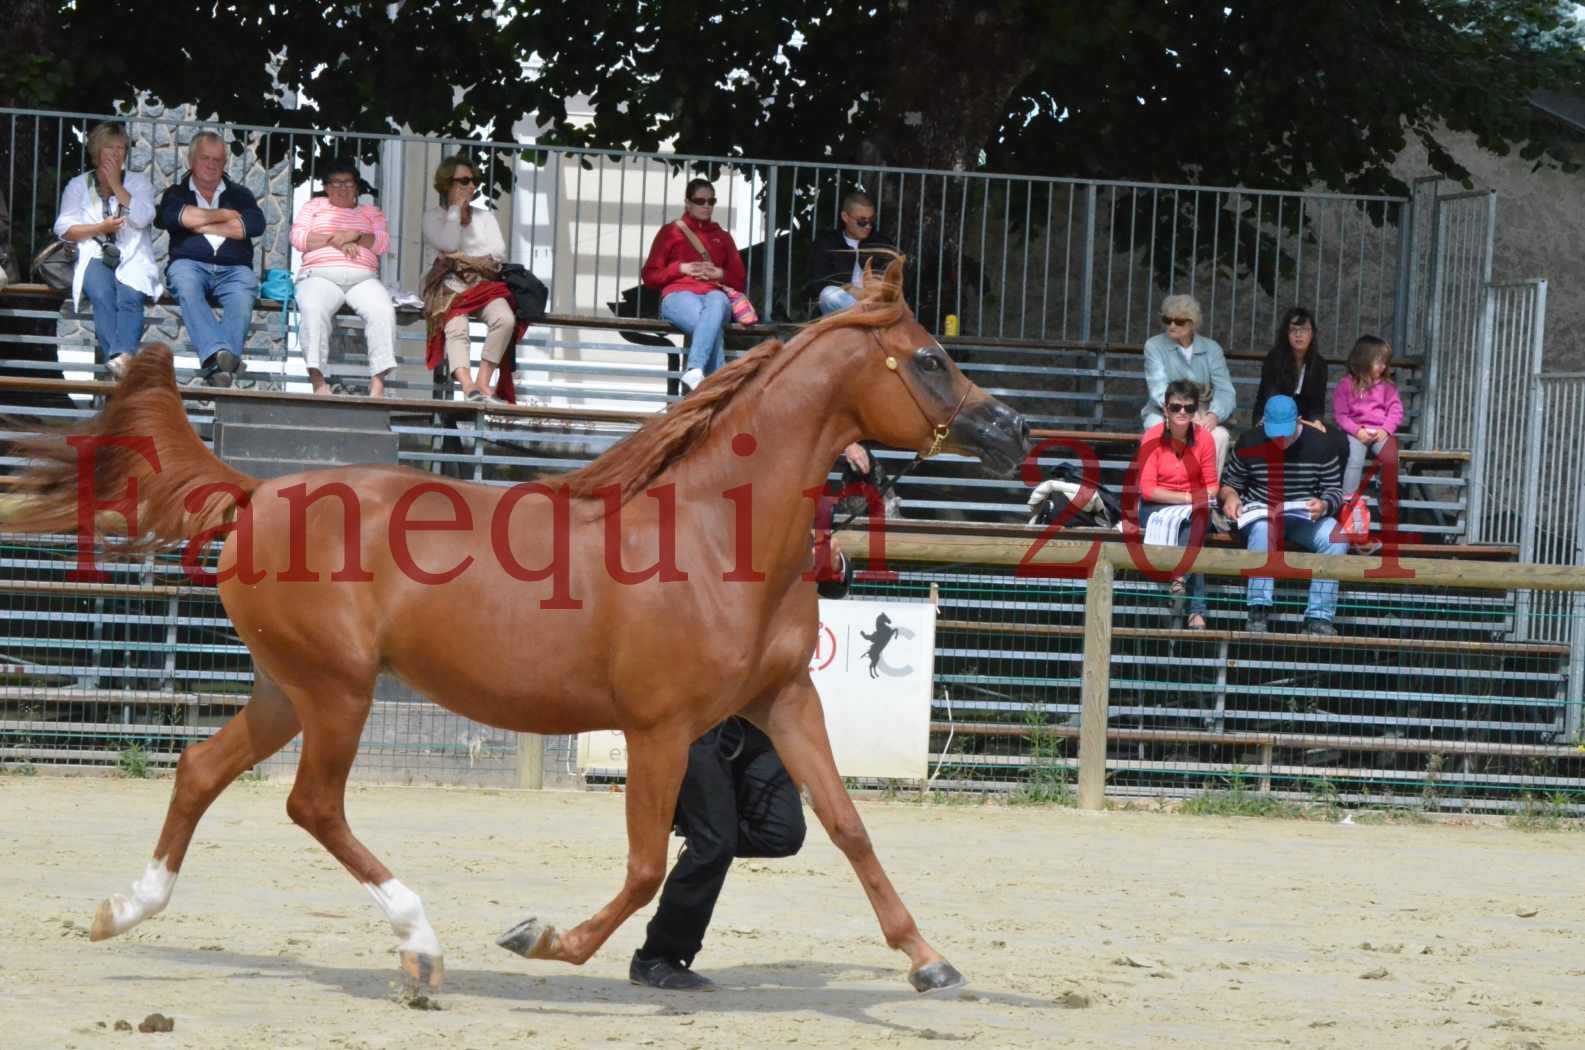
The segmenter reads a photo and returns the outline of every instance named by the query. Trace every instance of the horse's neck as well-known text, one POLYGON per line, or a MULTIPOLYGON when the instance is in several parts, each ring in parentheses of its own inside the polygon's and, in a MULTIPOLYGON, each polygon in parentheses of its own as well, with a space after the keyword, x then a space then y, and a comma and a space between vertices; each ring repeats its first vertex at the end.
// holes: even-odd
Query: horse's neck
POLYGON ((722 536, 738 536, 742 529, 738 508, 746 490, 751 500, 755 562, 762 566, 803 565, 817 504, 804 493, 825 483, 837 454, 860 435, 850 407, 853 390, 845 373, 851 371, 814 346, 782 350, 802 355, 763 379, 744 388, 721 411, 704 448, 688 459, 697 470, 680 472, 678 496, 704 515, 704 525, 722 536), (752 453, 743 456, 733 440, 743 433, 754 439, 752 453))

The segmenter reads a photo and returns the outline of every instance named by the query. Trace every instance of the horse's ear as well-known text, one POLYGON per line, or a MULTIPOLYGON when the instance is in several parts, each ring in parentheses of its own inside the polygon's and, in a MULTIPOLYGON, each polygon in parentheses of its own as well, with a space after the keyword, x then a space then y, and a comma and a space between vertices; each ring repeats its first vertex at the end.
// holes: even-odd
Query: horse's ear
POLYGON ((893 255, 882 278, 880 300, 889 303, 901 300, 903 289, 903 272, 905 257, 899 253, 893 255))

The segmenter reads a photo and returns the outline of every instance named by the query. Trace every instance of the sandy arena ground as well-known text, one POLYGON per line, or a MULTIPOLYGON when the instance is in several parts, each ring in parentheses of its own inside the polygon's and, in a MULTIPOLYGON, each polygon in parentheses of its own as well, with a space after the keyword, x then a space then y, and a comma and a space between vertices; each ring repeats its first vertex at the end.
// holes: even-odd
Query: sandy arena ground
POLYGON ((362 889, 284 815, 285 784, 240 783, 221 798, 200 828, 169 911, 120 939, 91 945, 86 928, 98 900, 140 875, 162 817, 170 782, 3 777, 0 788, 0 1047, 459 1047, 888 1047, 943 1040, 993 1047, 1585 1048, 1585 869, 1580 833, 1522 833, 1495 826, 1366 826, 1047 809, 866 803, 861 809, 892 875, 928 937, 972 979, 968 993, 921 1000, 904 983, 904 957, 887 949, 846 863, 817 829, 798 858, 737 864, 698 965, 724 987, 717 995, 674 996, 629 986, 625 971, 649 910, 629 922, 585 968, 526 962, 493 946, 492 937, 530 913, 568 926, 607 901, 625 863, 620 795, 355 787, 348 800, 353 827, 424 900, 445 948, 448 980, 439 1011, 417 1011, 396 1001, 392 933, 362 889), (176 1019, 169 1035, 126 1035, 112 1026, 159 1011, 176 1019))

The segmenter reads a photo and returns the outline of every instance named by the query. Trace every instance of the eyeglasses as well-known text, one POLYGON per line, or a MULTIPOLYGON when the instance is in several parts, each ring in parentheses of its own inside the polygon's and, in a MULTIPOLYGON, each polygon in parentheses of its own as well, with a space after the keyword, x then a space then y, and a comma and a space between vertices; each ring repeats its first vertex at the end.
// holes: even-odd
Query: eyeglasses
POLYGON ((466 176, 464 177, 452 177, 452 184, 471 186, 475 185, 479 182, 474 176, 466 176))
POLYGON ((329 180, 325 183, 327 188, 355 188, 357 184, 355 180, 337 179, 329 180))
POLYGON ((1191 319, 1178 317, 1170 317, 1163 315, 1160 319, 1163 326, 1181 326, 1185 327, 1192 326, 1193 323, 1191 319))
POLYGON ((1170 403, 1165 406, 1166 413, 1171 414, 1188 414, 1193 412, 1196 406, 1191 404, 1179 403, 1170 403))
POLYGON ((713 196, 706 198, 691 198, 690 203, 696 206, 714 206, 717 202, 717 198, 713 196))
POLYGON ((1291 322, 1288 326, 1290 331, 1308 331, 1312 329, 1311 323, 1306 321, 1291 322))
POLYGON ((856 227, 867 229, 874 227, 874 218, 860 218, 851 220, 856 227))

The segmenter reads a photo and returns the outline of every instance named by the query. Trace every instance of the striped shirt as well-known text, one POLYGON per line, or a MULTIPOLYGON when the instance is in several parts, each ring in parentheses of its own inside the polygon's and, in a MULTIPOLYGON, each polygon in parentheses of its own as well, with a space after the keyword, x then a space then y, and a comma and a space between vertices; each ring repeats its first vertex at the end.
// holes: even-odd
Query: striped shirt
POLYGON ((301 270, 305 271, 318 266, 358 266, 377 272, 379 268, 378 256, 388 250, 387 220, 378 206, 361 204, 353 208, 338 208, 325 197, 313 197, 295 215, 290 234, 291 243, 303 255, 301 270), (325 234, 348 230, 363 234, 373 234, 373 249, 359 245, 355 259, 350 259, 338 248, 325 246, 311 250, 307 247, 310 234, 325 234))
POLYGON ((1251 428, 1240 437, 1227 459, 1223 475, 1223 484, 1237 492, 1243 502, 1260 502, 1274 507, 1285 501, 1320 498, 1326 505, 1328 515, 1336 515, 1343 502, 1342 482, 1346 447, 1335 430, 1322 435, 1311 427, 1299 424, 1299 437, 1277 458, 1271 448, 1260 448, 1270 441, 1260 427, 1251 428))

